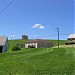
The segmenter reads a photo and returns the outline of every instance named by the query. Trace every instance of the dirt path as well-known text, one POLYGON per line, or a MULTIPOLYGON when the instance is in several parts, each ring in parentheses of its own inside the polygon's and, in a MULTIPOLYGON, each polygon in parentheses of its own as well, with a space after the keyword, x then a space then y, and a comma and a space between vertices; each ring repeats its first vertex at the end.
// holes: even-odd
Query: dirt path
MULTIPOLYGON (((62 48, 75 48, 75 45, 60 45, 59 47, 62 48)), ((54 46, 53 48, 57 48, 58 46, 54 46)))

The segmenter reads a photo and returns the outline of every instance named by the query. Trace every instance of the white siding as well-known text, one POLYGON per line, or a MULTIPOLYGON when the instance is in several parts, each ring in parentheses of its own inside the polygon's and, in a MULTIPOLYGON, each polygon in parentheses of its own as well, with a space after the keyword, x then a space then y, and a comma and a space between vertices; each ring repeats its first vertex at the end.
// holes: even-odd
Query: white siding
POLYGON ((35 48, 37 48, 37 43, 25 43, 25 48, 28 48, 29 45, 32 45, 30 46, 35 45, 35 48))
POLYGON ((2 52, 6 52, 8 48, 8 40, 6 40, 5 45, 3 47, 2 52))
POLYGON ((6 41, 4 47, 3 45, 3 49, 2 52, 6 52, 8 48, 8 41, 6 41))

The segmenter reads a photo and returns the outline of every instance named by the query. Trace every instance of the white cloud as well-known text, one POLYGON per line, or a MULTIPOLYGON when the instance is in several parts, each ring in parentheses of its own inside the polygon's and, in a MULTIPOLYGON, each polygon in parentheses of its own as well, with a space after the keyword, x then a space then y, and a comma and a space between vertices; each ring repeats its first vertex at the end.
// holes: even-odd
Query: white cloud
POLYGON ((44 29, 45 27, 43 25, 39 24, 35 24, 35 25, 31 27, 33 28, 37 28, 44 29))

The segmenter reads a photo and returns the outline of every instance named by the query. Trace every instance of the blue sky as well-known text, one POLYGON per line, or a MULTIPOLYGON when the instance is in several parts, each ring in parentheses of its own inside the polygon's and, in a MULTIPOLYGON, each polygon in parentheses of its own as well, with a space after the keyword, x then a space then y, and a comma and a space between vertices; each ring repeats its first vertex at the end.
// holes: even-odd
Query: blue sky
MULTIPOLYGON (((15 34, 14 39, 20 39, 23 34, 25 34, 29 36, 29 39, 43 38, 44 39, 57 39, 57 28, 59 28, 60 32, 60 39, 67 39, 68 35, 72 33, 74 33, 74 10, 75 8, 74 3, 75 1, 73 0, 15 0, 4 12, 0 13, 0 36, 6 35, 10 40, 11 38, 11 34, 15 34)), ((13 0, 0 0, 0 11, 1 11, 13 0)))

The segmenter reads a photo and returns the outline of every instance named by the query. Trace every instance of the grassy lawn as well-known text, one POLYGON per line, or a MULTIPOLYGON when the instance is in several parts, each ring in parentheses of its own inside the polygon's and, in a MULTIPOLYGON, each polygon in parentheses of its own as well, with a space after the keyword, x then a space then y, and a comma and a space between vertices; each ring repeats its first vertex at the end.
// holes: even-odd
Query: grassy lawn
POLYGON ((58 48, 60 49, 56 48, 44 48, 32 49, 28 49, 22 48, 22 50, 18 51, 12 51, 14 52, 10 51, 12 52, 9 51, 5 53, 0 54, 0 75, 75 75, 75 63, 74 65, 75 61, 75 49, 73 48, 58 48))

